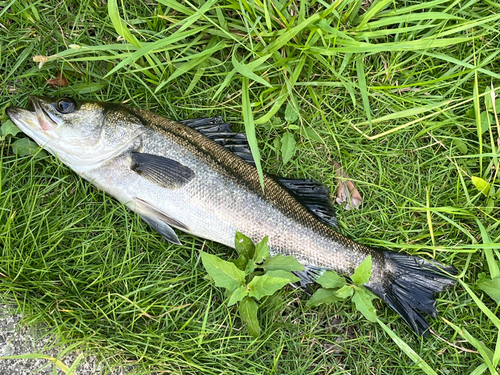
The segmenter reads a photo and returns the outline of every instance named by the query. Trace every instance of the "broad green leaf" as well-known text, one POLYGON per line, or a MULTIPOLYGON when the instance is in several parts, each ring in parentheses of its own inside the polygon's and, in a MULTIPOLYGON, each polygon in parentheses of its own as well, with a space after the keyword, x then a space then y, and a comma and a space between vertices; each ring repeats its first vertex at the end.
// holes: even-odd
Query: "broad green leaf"
POLYGON ((239 304, 239 310, 240 316, 242 320, 246 325, 250 334, 256 338, 260 335, 260 328, 259 323, 257 317, 258 306, 255 300, 247 296, 239 304))
POLYGON ((460 279, 458 279, 458 281, 462 287, 466 290, 469 295, 471 296, 475 303, 480 309, 490 320, 496 327, 499 331, 500 329, 500 318, 497 317, 495 313, 488 308, 476 295, 469 286, 460 279))
POLYGON ((482 280, 477 283, 477 287, 478 287, 482 290, 491 298, 498 304, 500 304, 500 277, 498 277, 493 279, 487 280, 482 280))
POLYGON ((271 277, 282 278, 287 279, 289 283, 294 283, 300 281, 300 278, 296 276, 292 273, 287 271, 281 270, 271 270, 265 274, 271 277))
POLYGON ((356 269, 351 278, 355 284, 360 285, 362 285, 368 282, 371 275, 372 266, 372 262, 371 255, 368 255, 363 261, 356 269))
POLYGON ((292 271, 302 271, 305 269, 304 266, 299 263, 296 259, 291 256, 284 256, 280 254, 267 259, 262 266, 263 269, 267 271, 277 270, 292 271))
POLYGON ((235 238, 235 248, 238 254, 243 256, 249 259, 253 258, 255 253, 255 246, 250 238, 239 232, 237 232, 235 238))
POLYGON ((2 137, 4 138, 8 135, 14 136, 20 132, 22 131, 9 119, 4 122, 0 128, 2 137))
POLYGON ((231 295, 228 302, 228 306, 231 306, 242 300, 248 295, 248 290, 246 285, 240 285, 231 295))
POLYGON ((492 112, 498 114, 500 114, 500 98, 499 98, 495 100, 495 105, 493 109, 492 107, 492 112))
POLYGON ((237 268, 244 271, 248 264, 248 260, 245 256, 241 255, 235 260, 229 260, 234 264, 235 264, 237 268))
POLYGON ((490 188, 490 183, 479 177, 473 176, 471 176, 471 178, 472 182, 479 192, 486 196, 488 196, 488 195, 490 188))
POLYGON ((333 289, 340 288, 346 285, 346 279, 338 275, 335 271, 326 271, 315 281, 319 284, 324 288, 329 288, 333 289))
POLYGON ((335 293, 336 296, 342 299, 344 299, 353 295, 354 290, 354 286, 352 285, 345 285, 338 290, 335 293))
POLYGON ((268 240, 268 236, 265 236, 255 247, 255 251, 254 260, 256 264, 259 264, 269 257, 269 252, 270 250, 268 245, 267 244, 268 240))
POLYGON ((301 128, 302 131, 301 134, 310 140, 315 140, 313 141, 321 142, 323 141, 321 137, 319 135, 313 128, 309 127, 306 126, 301 128))
POLYGON ((339 301, 342 299, 335 295, 334 291, 326 289, 320 288, 315 292, 307 302, 306 305, 308 307, 315 307, 321 304, 331 304, 339 301))
MULTIPOLYGON (((496 203, 495 199, 491 196, 489 197, 488 198, 485 207, 485 209, 484 209, 487 214, 491 214, 496 207, 496 203)), ((490 191, 491 193, 491 190, 490 191)))
POLYGON ((273 295, 275 292, 285 286, 286 284, 299 281, 300 279, 292 274, 288 272, 284 271, 270 271, 265 274, 261 276, 255 276, 249 284, 248 283, 249 295, 250 297, 254 297, 258 300, 265 296, 273 295))
POLYGON ((285 113, 285 119, 290 122, 293 123, 297 120, 299 116, 296 110, 291 102, 288 102, 286 106, 285 113))
POLYGON ((458 139, 453 139, 453 143, 462 154, 466 155, 468 152, 468 148, 466 144, 462 141, 458 139))
POLYGON ((493 116, 486 111, 484 111, 480 113, 481 130, 481 134, 483 134, 488 131, 491 124, 495 122, 494 121, 493 116))
POLYGON ((484 97, 484 101, 487 112, 488 111, 492 112, 493 110, 493 102, 491 94, 491 88, 487 87, 486 86, 484 93, 486 94, 484 97))
POLYGON ((214 255, 209 254, 201 251, 202 262, 209 275, 215 282, 215 286, 227 288, 231 293, 241 285, 245 283, 245 273, 237 268, 235 264, 223 260, 214 255))
POLYGON ((279 153, 281 150, 281 146, 282 146, 280 138, 276 137, 273 142, 273 145, 275 149, 277 157, 279 157, 279 153))
POLYGON ((245 275, 248 275, 252 273, 258 267, 254 260, 252 259, 250 259, 247 263, 245 269, 244 268, 245 275))
POLYGON ((295 148, 296 142, 292 133, 287 132, 282 136, 281 141, 281 150, 283 161, 283 165, 287 164, 287 163, 292 157, 295 151, 295 148))
POLYGON ((366 319, 372 322, 376 322, 377 320, 376 311, 372 303, 372 300, 377 297, 364 288, 357 288, 352 299, 356 306, 356 309, 364 315, 366 319))
POLYGON ((27 138, 22 138, 11 144, 13 153, 17 155, 22 157, 32 155, 37 152, 36 158, 40 158, 45 156, 48 154, 44 150, 36 151, 40 148, 36 143, 32 141, 27 138))

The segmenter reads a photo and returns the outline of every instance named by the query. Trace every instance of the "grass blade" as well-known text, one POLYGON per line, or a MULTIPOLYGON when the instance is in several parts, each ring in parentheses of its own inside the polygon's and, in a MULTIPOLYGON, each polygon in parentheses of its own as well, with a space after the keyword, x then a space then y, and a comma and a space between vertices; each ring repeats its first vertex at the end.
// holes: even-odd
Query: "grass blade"
POLYGON ((393 340, 404 353, 418 366, 422 371, 428 375, 437 375, 437 373, 408 345, 394 332, 379 319, 377 318, 378 323, 384 330, 393 340))
POLYGON ((491 350, 489 349, 482 343, 471 335, 466 329, 458 327, 446 319, 442 318, 445 322, 449 325, 461 336, 465 339, 479 351, 486 365, 490 371, 491 375, 498 375, 498 373, 495 369, 493 365, 491 360, 493 354, 491 350))
POLYGON ((192 59, 177 68, 172 75, 169 76, 167 80, 163 82, 156 88, 155 92, 157 92, 165 85, 171 81, 179 77, 194 68, 198 66, 208 59, 216 52, 226 47, 226 44, 219 44, 213 47, 212 47, 190 57, 192 59))
POLYGON ((266 80, 252 72, 248 67, 242 64, 237 60, 235 52, 234 54, 233 52, 231 60, 235 70, 243 76, 244 76, 251 80, 258 82, 263 85, 268 87, 272 87, 271 86, 266 80))
POLYGON ((149 53, 160 50, 170 44, 186 38, 193 35, 197 34, 203 31, 207 27, 203 26, 188 31, 182 32, 177 32, 165 38, 146 45, 136 51, 130 55, 122 61, 108 73, 103 77, 105 78, 113 74, 124 66, 132 62, 149 53))
POLYGON ((247 139, 253 156, 258 173, 262 189, 264 192, 264 179, 263 172, 260 159, 260 153, 257 141, 254 122, 250 100, 249 95, 248 77, 244 76, 242 78, 242 105, 243 117, 247 139))
POLYGON ((117 3, 117 0, 108 0, 108 14, 112 22, 113 26, 118 34, 130 43, 139 48, 141 47, 141 44, 136 37, 132 35, 130 31, 123 20, 121 19, 117 3))
MULTIPOLYGON (((491 279, 495 278, 500 277, 500 271, 498 265, 496 261, 493 253, 493 249, 489 248, 485 248, 484 253, 486 258, 490 273, 491 279)), ((476 222, 480 230, 483 242, 483 244, 491 244, 492 242, 490 237, 483 224, 476 218, 476 222)))
POLYGON ((356 68, 358 79, 359 86, 362 99, 363 105, 367 119, 370 129, 372 128, 372 120, 370 107, 370 103, 368 98, 368 94, 366 80, 363 63, 363 57, 359 56, 356 60, 356 68))

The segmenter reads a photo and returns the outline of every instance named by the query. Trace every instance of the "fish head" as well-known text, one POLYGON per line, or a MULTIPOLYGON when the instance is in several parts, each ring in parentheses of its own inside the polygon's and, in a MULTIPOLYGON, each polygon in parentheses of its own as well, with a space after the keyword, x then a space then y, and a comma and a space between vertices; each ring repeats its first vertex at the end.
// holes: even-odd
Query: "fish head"
POLYGON ((121 105, 98 102, 80 101, 70 98, 56 98, 40 96, 30 96, 28 100, 29 104, 29 109, 17 107, 8 107, 5 112, 13 122, 26 134, 42 147, 58 157, 66 164, 72 167, 88 166, 104 162, 127 149, 142 132, 143 127, 141 120, 126 107, 121 105))

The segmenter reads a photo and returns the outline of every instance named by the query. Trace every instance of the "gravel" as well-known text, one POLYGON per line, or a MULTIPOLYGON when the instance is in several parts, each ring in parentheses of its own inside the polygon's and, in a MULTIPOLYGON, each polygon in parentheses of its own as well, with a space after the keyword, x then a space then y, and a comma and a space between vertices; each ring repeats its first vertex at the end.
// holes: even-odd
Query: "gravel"
MULTIPOLYGON (((60 351, 64 350, 64 346, 56 345, 55 341, 49 337, 43 335, 43 326, 37 329, 22 327, 20 323, 21 316, 12 314, 8 306, 4 305, 0 305, 0 357, 36 353, 42 353, 52 357, 56 357, 60 351)), ((0 359, 0 375, 27 375, 31 374, 44 375, 52 375, 54 365, 46 359, 0 359)), ((99 364, 94 356, 86 356, 79 364, 74 373, 76 375, 102 375, 106 374, 123 375, 127 373, 127 368, 116 370, 111 372, 107 370, 105 364, 99 364)), ((70 368, 80 353, 75 353, 70 353, 63 358, 63 363, 70 368)), ((64 374, 63 370, 57 369, 57 374, 64 374)))

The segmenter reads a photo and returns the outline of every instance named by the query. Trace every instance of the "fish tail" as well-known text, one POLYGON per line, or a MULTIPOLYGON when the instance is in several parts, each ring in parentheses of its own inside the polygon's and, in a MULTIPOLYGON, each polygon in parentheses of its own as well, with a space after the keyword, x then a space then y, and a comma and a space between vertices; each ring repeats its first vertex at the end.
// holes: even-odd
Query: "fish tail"
POLYGON ((428 314, 437 317, 435 294, 456 283, 452 276, 457 274, 457 270, 451 266, 444 266, 437 262, 425 260, 419 257, 407 255, 390 251, 382 251, 384 264, 382 277, 380 281, 370 281, 365 286, 387 303, 393 309, 408 323, 417 334, 427 336, 429 324, 420 312, 428 314))

